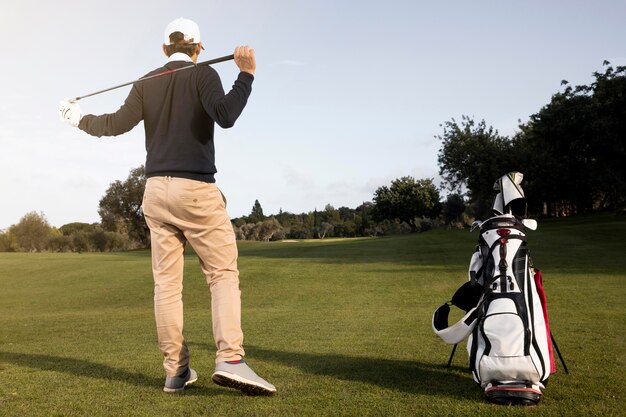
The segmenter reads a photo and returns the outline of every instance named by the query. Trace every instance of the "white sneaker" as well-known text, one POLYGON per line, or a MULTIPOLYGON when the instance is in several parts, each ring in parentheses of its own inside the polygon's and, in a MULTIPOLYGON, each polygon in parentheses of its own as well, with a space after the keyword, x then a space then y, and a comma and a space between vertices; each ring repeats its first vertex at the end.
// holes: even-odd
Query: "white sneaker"
POLYGON ((254 396, 265 395, 272 395, 277 391, 273 385, 261 378, 242 360, 237 361, 223 362, 217 364, 212 377, 213 382, 221 386, 237 389, 248 395, 254 396))

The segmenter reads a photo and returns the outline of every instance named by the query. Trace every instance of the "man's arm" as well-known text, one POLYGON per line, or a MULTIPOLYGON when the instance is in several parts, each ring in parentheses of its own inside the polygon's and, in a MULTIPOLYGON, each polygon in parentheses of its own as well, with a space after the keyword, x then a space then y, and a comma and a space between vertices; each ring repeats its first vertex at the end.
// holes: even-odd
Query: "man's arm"
POLYGON ((240 46, 235 49, 234 55, 236 64, 240 70, 238 77, 228 94, 224 94, 220 79, 216 72, 208 66, 200 79, 199 86, 200 94, 203 106, 205 110, 209 115, 220 127, 225 128, 232 127, 247 103, 247 99, 251 93, 256 63, 253 49, 246 46, 240 46))
POLYGON ((143 119, 142 102, 141 96, 137 87, 133 86, 129 95, 122 106, 115 113, 99 115, 86 115, 81 118, 78 128, 93 136, 101 137, 102 136, 116 136, 129 131, 139 123, 143 119))
MULTIPOLYGON (((202 104, 208 115, 222 128, 229 128, 233 126, 235 122, 242 112, 246 104, 252 88, 252 84, 254 77, 248 73, 241 72, 228 94, 224 94, 220 79, 217 75, 203 77, 199 87, 202 104)), ((208 71, 214 72, 213 68, 205 67, 208 71)))

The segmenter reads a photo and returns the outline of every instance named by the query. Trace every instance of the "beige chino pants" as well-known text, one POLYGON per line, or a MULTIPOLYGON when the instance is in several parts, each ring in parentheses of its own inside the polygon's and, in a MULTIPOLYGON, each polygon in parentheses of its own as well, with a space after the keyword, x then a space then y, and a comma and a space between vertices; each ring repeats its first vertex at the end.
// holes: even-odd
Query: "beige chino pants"
POLYGON ((201 267, 211 292, 211 303, 213 336, 217 347, 216 362, 235 360, 244 355, 241 325, 241 308, 236 240, 231 222, 226 211, 226 202, 224 196, 215 184, 173 177, 152 177, 147 180, 143 201, 143 210, 151 236, 152 265, 154 281, 154 307, 159 347, 164 356, 164 366, 167 376, 177 376, 189 366, 189 353, 183 335, 183 306, 182 295, 183 285, 184 245, 187 240, 198 255, 201 267))

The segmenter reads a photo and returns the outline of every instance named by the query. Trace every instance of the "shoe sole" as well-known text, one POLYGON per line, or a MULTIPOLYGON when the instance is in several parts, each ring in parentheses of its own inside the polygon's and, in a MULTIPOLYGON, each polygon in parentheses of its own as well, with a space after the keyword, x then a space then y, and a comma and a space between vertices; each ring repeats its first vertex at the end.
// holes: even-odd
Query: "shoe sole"
POLYGON ((213 382, 220 386, 237 389, 247 395, 252 396, 270 396, 274 395, 276 391, 255 383, 251 381, 229 373, 219 371, 214 373, 212 377, 213 382))
POLYGON ((186 381, 182 388, 171 388, 165 387, 164 386, 163 391, 169 393, 174 393, 183 391, 188 385, 192 384, 197 381, 198 378, 196 376, 196 378, 186 381))

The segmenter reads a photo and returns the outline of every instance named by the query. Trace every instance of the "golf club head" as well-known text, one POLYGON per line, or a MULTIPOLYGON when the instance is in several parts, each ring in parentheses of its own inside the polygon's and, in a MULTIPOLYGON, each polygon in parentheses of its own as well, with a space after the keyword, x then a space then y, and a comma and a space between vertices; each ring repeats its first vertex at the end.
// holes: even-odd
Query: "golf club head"
POLYGON ((473 232, 476 228, 480 228, 483 222, 480 220, 475 220, 471 225, 470 232, 473 232))
POLYGON ((523 219, 522 222, 523 225, 528 229, 533 231, 537 229, 537 221, 533 219, 523 219))

